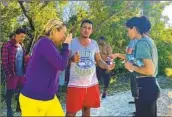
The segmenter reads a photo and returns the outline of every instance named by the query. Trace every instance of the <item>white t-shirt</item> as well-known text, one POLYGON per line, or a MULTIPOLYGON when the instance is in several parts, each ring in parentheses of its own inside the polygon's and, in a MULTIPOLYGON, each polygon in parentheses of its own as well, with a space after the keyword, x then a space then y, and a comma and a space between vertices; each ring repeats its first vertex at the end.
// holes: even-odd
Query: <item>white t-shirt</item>
POLYGON ((78 38, 74 38, 71 43, 70 46, 71 56, 73 56, 79 50, 80 58, 81 56, 80 61, 81 62, 77 63, 72 62, 70 68, 70 75, 69 80, 68 87, 79 87, 84 88, 93 86, 97 84, 98 84, 98 82, 96 74, 96 67, 95 54, 98 53, 99 53, 99 48, 97 42, 95 40, 91 40, 91 43, 86 47, 82 46, 79 41, 78 38))

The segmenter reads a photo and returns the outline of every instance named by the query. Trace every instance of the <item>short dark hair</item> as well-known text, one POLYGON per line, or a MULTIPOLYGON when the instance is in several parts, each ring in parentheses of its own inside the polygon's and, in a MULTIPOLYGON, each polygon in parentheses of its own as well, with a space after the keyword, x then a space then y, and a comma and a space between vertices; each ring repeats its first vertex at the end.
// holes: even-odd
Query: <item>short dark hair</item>
POLYGON ((17 28, 19 29, 16 29, 15 34, 19 34, 22 33, 26 34, 26 30, 21 28, 17 28))
POLYGON ((92 28, 93 26, 93 22, 90 20, 86 19, 84 20, 83 20, 80 27, 82 27, 84 23, 87 23, 92 24, 92 28))
POLYGON ((133 17, 128 20, 127 19, 126 26, 127 27, 131 29, 134 27, 136 27, 137 31, 141 34, 143 34, 149 32, 149 31, 151 28, 151 24, 149 20, 144 16, 140 16, 142 17, 133 17))
POLYGON ((104 36, 100 36, 99 39, 100 40, 105 40, 105 37, 104 36))

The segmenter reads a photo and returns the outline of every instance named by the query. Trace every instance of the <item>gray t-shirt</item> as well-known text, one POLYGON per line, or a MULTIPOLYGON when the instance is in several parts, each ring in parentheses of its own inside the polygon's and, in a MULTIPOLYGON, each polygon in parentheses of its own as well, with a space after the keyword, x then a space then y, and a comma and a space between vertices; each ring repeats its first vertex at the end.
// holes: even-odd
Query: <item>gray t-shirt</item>
POLYGON ((138 41, 135 48, 135 52, 134 54, 136 55, 134 55, 136 59, 151 59, 153 62, 155 70, 153 77, 157 77, 156 76, 158 72, 158 54, 156 46, 153 40, 150 38, 146 36, 146 37, 143 38, 138 41))
POLYGON ((72 62, 70 66, 70 76, 69 80, 68 87, 89 87, 98 84, 98 82, 96 74, 96 67, 95 54, 98 53, 99 53, 99 48, 97 42, 95 40, 91 40, 90 44, 86 47, 82 46, 80 43, 78 38, 74 38, 71 43, 69 47, 71 52, 71 56, 72 56, 78 51, 79 51, 80 57, 80 62, 78 63, 72 62))

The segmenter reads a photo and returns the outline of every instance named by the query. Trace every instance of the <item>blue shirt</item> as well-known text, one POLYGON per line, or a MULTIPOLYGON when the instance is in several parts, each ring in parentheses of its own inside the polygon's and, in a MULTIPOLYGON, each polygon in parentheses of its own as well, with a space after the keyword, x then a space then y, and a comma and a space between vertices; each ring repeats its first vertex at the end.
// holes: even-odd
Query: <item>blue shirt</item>
POLYGON ((22 48, 20 44, 16 45, 19 47, 17 47, 16 58, 15 62, 16 66, 16 75, 19 76, 23 76, 24 74, 24 68, 23 59, 24 53, 22 48))
POLYGON ((131 39, 128 45, 128 48, 130 48, 134 49, 135 46, 138 41, 137 39, 133 39, 132 41, 131 39))

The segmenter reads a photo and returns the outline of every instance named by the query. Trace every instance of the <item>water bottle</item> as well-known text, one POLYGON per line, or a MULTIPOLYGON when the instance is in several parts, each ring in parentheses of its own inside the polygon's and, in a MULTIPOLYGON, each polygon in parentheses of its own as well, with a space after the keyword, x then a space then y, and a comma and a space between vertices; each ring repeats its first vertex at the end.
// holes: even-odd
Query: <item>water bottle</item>
POLYGON ((133 63, 135 58, 134 57, 132 54, 127 54, 126 57, 127 57, 127 61, 130 61, 128 62, 133 63))
POLYGON ((134 63, 136 65, 140 67, 142 67, 144 65, 142 59, 136 59, 134 63))
POLYGON ((109 57, 107 57, 107 64, 110 65, 112 64, 112 59, 109 57))
POLYGON ((140 67, 144 65, 142 59, 138 59, 137 57, 137 59, 131 54, 127 54, 126 56, 128 61, 133 64, 133 65, 138 66, 140 67))

